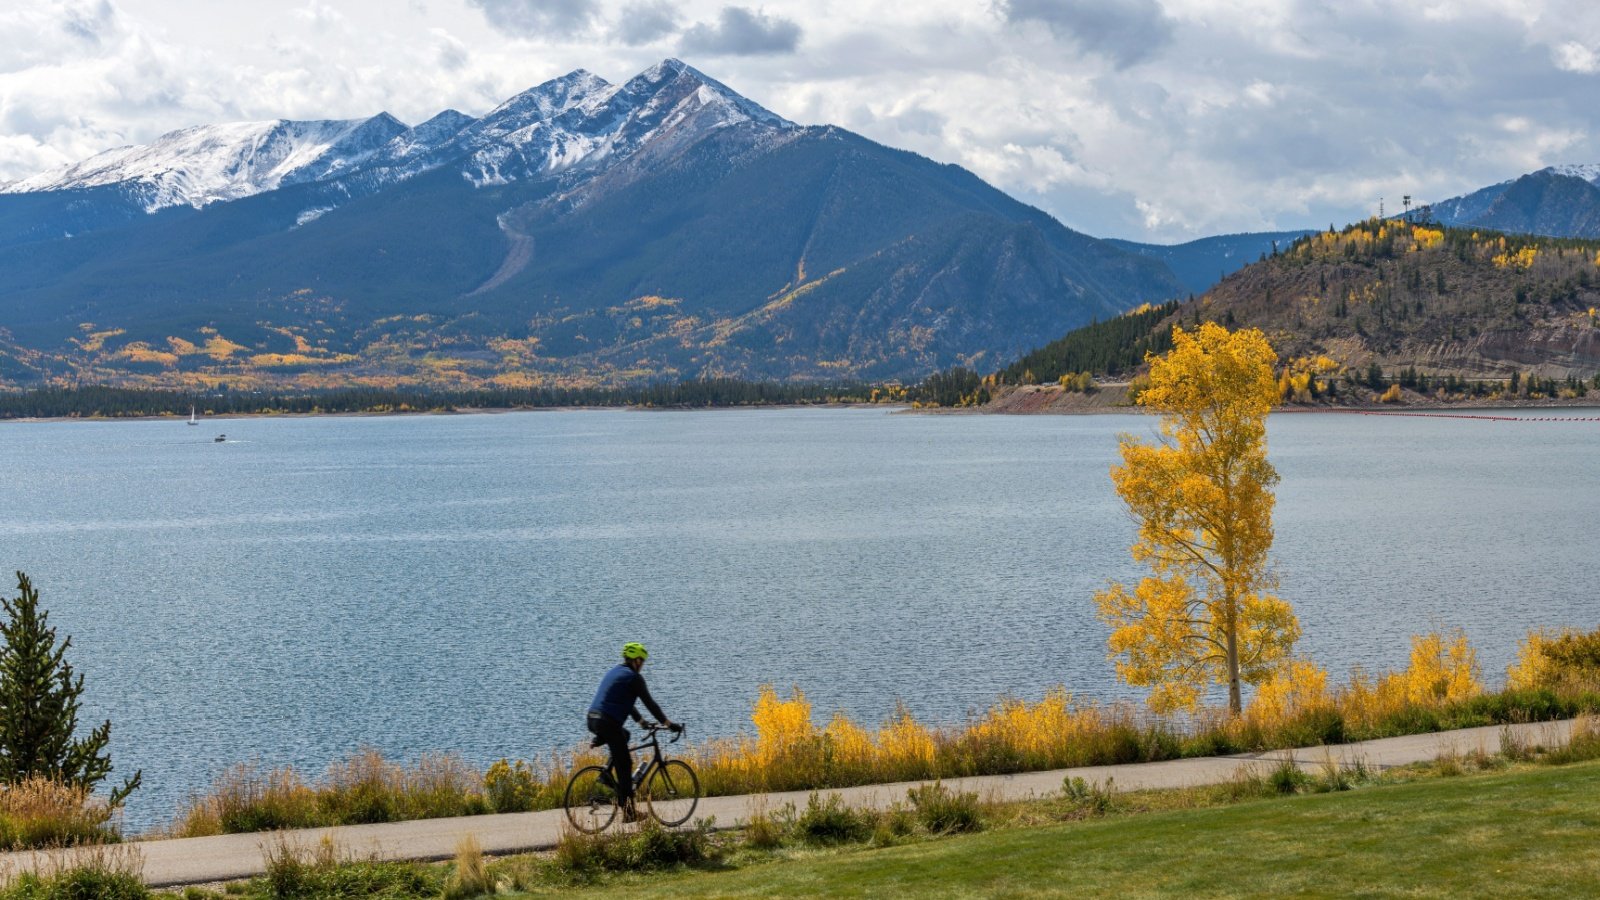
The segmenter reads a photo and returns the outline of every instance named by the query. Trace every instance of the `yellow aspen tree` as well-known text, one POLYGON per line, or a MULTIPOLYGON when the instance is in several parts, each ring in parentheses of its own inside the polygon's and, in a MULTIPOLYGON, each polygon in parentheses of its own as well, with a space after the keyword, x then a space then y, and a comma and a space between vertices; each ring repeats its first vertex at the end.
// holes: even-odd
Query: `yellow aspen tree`
POLYGON ((1174 348, 1163 357, 1150 356, 1149 387, 1139 395, 1138 404, 1161 414, 1160 437, 1152 443, 1124 433, 1120 439, 1121 464, 1110 469, 1114 486, 1140 530, 1130 555, 1152 571, 1132 589, 1115 582, 1095 596, 1101 618, 1112 627, 1109 646, 1119 677, 1132 686, 1150 687, 1149 704, 1158 711, 1196 708, 1209 682, 1227 685, 1230 713, 1242 712, 1241 683, 1261 684, 1288 658, 1300 628, 1289 604, 1272 594, 1277 584, 1267 567, 1277 473, 1266 457, 1266 417, 1279 393, 1273 370, 1278 358, 1259 329, 1231 331, 1211 322, 1191 331, 1174 328, 1174 348))

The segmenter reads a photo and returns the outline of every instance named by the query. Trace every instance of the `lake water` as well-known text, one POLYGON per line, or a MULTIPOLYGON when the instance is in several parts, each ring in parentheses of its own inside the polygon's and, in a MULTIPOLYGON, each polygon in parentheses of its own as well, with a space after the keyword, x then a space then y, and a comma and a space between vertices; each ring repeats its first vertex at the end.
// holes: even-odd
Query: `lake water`
MULTIPOLYGON (((921 719, 950 724, 1004 692, 1034 699, 1052 684, 1101 699, 1136 696, 1115 684, 1090 596, 1109 579, 1138 577, 1126 551, 1134 531, 1106 477, 1120 431, 1150 434, 1155 420, 1136 416, 1036 417, 893 415, 878 409, 658 412, 594 411, 415 417, 210 420, 197 429, 175 422, 0 424, 0 571, 27 571, 88 683, 85 722, 112 717, 118 770, 144 769, 146 785, 129 804, 130 825, 165 822, 183 799, 232 762, 294 763, 311 773, 365 745, 398 757, 451 749, 478 763, 572 746, 596 681, 625 640, 643 640, 653 652, 647 674, 666 711, 702 737, 737 733, 760 683, 802 686, 823 716, 837 708, 876 724, 903 698, 921 719)), ((1269 450, 1281 474, 1275 564, 1305 631, 1301 647, 1333 671, 1403 665, 1412 632, 1463 625, 1495 680, 1529 626, 1596 626, 1600 424, 1328 415, 1274 415, 1269 450)))

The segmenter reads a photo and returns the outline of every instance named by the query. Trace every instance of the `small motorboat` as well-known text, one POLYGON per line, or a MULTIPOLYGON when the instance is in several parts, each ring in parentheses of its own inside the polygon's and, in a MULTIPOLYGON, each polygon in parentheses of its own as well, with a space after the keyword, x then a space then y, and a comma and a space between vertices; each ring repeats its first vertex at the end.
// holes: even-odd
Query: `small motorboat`
POLYGON ((214 438, 214 442, 219 443, 226 442, 227 438, 225 434, 219 434, 214 438))

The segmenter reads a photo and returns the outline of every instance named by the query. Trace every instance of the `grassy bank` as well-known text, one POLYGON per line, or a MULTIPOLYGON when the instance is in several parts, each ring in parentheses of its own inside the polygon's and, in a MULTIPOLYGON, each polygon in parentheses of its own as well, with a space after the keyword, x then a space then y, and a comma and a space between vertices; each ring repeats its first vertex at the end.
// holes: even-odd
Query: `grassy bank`
POLYGON ((1600 891, 1600 852, 1595 851, 1593 825, 1600 812, 1600 766, 1592 763, 1564 768, 1423 781, 1349 793, 1250 801, 1219 808, 1182 809, 1039 827, 1018 828, 885 849, 796 858, 724 872, 692 874, 647 885, 655 896, 858 896, 895 893, 913 896, 1200 896, 1204 897, 1363 896, 1590 896, 1600 891))
MULTIPOLYGON (((1600 853, 1594 849, 1593 830, 1600 808, 1600 728, 1585 720, 1570 747, 1552 753, 1511 743, 1502 754, 1445 755, 1431 763, 1390 771, 1265 767, 1224 784, 1183 790, 1124 793, 1074 780, 1048 799, 1001 804, 935 787, 919 790, 888 811, 853 810, 817 794, 802 808, 780 808, 736 831, 645 828, 589 837, 569 835, 554 852, 489 860, 469 841, 450 865, 387 863, 361 859, 328 843, 300 848, 265 841, 268 875, 215 890, 188 889, 180 895, 196 900, 314 897, 453 898, 566 894, 608 896, 643 891, 662 896, 856 896, 913 893, 934 896, 1586 896, 1600 891, 1600 853)), ((88 866, 18 883, 0 898, 149 897, 114 855, 88 866)))

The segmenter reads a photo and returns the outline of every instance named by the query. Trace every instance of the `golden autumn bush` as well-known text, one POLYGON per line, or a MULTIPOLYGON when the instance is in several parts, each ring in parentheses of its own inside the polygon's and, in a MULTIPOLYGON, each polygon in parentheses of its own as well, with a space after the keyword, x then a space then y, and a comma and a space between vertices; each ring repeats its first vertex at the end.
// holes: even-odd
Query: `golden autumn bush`
POLYGON ((1327 686, 1327 672, 1308 660, 1294 658, 1281 667, 1260 687, 1247 713, 1262 723, 1270 725, 1285 722, 1308 711, 1328 708, 1333 705, 1327 686))
POLYGON ((1519 645, 1518 657, 1507 671, 1507 686, 1517 690, 1550 689, 1566 692, 1600 693, 1600 630, 1584 633, 1569 628, 1554 632, 1542 630, 1530 632, 1519 645))
POLYGON ((822 728, 816 726, 810 702, 798 688, 784 699, 770 686, 761 687, 751 715, 757 734, 703 745, 691 757, 708 793, 739 793, 768 790, 792 790, 1098 764, 1134 758, 1174 756, 1178 736, 1164 724, 1139 724, 1131 705, 1106 706, 1078 701, 1058 687, 1036 702, 1004 697, 964 726, 935 728, 918 721, 908 707, 901 705, 876 730, 863 727, 841 713, 835 713, 822 728), (1159 746, 1167 750, 1151 753, 1145 749, 1159 746))

